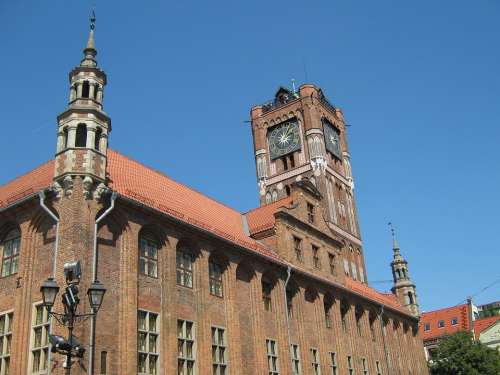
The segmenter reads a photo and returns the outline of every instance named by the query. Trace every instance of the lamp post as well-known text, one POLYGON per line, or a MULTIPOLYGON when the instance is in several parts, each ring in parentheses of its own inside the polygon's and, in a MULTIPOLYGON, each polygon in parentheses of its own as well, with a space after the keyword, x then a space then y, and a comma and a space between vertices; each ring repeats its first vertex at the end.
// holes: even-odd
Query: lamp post
POLYGON ((43 304, 47 310, 49 315, 53 317, 62 325, 68 328, 68 340, 61 336, 49 334, 49 340, 52 346, 52 352, 56 352, 66 356, 65 366, 67 375, 71 375, 72 357, 82 358, 85 351, 82 345, 75 340, 73 336, 73 332, 75 324, 90 317, 96 316, 102 304, 106 290, 102 284, 97 280, 93 281, 87 291, 87 294, 91 309, 91 313, 78 314, 77 310, 80 302, 78 285, 81 277, 81 267, 79 261, 75 261, 64 264, 64 272, 66 279, 66 286, 62 295, 62 301, 64 309, 63 313, 52 311, 57 295, 60 289, 56 282, 53 278, 49 278, 42 283, 40 290, 42 294, 43 304))

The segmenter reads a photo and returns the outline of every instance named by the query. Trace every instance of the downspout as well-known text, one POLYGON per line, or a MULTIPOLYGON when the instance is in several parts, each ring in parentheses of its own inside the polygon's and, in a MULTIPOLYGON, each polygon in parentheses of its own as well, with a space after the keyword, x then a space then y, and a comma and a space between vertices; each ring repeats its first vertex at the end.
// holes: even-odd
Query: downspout
POLYGON ((381 309, 379 315, 380 326, 381 328, 382 337, 384 348, 386 362, 388 373, 389 375, 392 374, 392 366, 390 366, 389 358, 385 337, 384 326, 383 319, 384 305, 381 305, 381 309))
MULTIPOLYGON (((111 196, 111 201, 110 206, 100 217, 96 219, 94 227, 93 255, 92 266, 92 282, 97 282, 97 238, 98 224, 114 209, 117 196, 117 192, 113 192, 111 196)), ((94 375, 94 369, 95 333, 96 319, 96 315, 93 315, 90 320, 90 338, 89 349, 88 372, 89 375, 94 375)))
MULTIPOLYGON (((291 357, 291 344, 292 346, 291 340, 291 336, 290 317, 290 313, 288 308, 287 287, 288 284, 291 277, 291 271, 292 271, 290 266, 287 266, 287 277, 284 286, 284 298, 285 302, 286 318, 287 325, 288 341, 288 348, 289 354, 291 357)), ((291 358, 290 358, 289 363, 291 363, 291 358)))
MULTIPOLYGON (((59 239, 59 233, 60 221, 58 217, 45 205, 45 199, 46 197, 44 189, 38 193, 40 204, 43 210, 47 212, 52 219, 56 222, 56 235, 54 248, 54 252, 53 263, 52 268, 51 279, 55 280, 57 260, 58 253, 59 239)), ((48 351, 47 361, 48 365, 47 371, 47 375, 50 375, 51 371, 51 354, 52 352, 50 347, 48 351)), ((50 336, 52 328, 52 317, 50 317, 48 333, 50 336)))

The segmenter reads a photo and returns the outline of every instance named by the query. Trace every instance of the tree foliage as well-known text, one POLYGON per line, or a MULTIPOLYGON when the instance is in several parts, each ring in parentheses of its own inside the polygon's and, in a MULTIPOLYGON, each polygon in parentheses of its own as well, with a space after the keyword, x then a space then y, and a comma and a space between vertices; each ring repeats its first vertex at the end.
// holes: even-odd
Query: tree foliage
POLYGON ((429 363, 429 367, 431 375, 500 375, 500 355, 497 350, 492 349, 481 343, 473 340, 472 335, 468 332, 458 332, 440 340, 439 345, 429 363))

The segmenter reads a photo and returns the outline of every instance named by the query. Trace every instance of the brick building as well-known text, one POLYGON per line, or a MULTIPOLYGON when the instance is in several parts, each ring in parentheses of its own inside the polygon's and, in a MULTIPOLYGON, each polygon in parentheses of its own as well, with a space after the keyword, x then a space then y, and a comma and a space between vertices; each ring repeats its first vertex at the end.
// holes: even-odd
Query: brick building
MULTIPOLYGON (((384 294, 369 287, 354 197, 354 186, 342 110, 331 105, 317 86, 304 85, 296 92, 281 88, 273 101, 250 110, 261 207, 242 214, 108 148, 111 120, 103 109, 103 94, 107 81, 105 72, 98 68, 92 28, 82 62, 69 73, 69 105, 57 118, 57 145, 54 159, 0 187, 0 255, 2 263, 0 285, 0 374, 62 374, 62 357, 49 351, 47 332, 65 334, 65 330, 50 320, 41 305, 40 284, 51 275, 64 286, 63 263, 80 259, 83 271, 81 291, 98 278, 108 289, 97 319, 79 323, 75 332, 79 340, 88 345, 84 360, 73 365, 74 374, 252 374, 428 374, 421 340, 418 334, 418 306, 415 285, 411 282, 407 264, 395 243, 393 267, 394 285, 392 293, 384 294)), ((89 309, 87 301, 82 297, 81 309, 89 309)))

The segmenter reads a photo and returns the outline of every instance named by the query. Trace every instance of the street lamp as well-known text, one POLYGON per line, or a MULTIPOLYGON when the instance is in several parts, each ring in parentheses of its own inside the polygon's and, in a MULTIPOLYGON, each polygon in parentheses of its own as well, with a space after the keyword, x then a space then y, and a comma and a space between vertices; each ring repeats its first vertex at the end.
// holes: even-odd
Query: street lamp
POLYGON ((64 272, 67 284, 62 295, 62 301, 64 309, 64 313, 59 313, 52 310, 57 295, 60 289, 56 282, 53 278, 49 278, 42 284, 40 289, 43 300, 43 304, 47 310, 49 315, 53 317, 62 325, 68 327, 68 340, 61 336, 53 335, 49 335, 49 340, 52 346, 51 351, 66 355, 66 361, 65 366, 67 375, 71 375, 72 357, 83 358, 85 350, 81 344, 77 342, 73 336, 73 331, 75 323, 96 316, 102 304, 106 290, 101 282, 94 280, 87 291, 91 309, 91 313, 77 314, 78 306, 80 302, 78 285, 81 278, 81 266, 79 261, 75 261, 64 264, 64 272))

